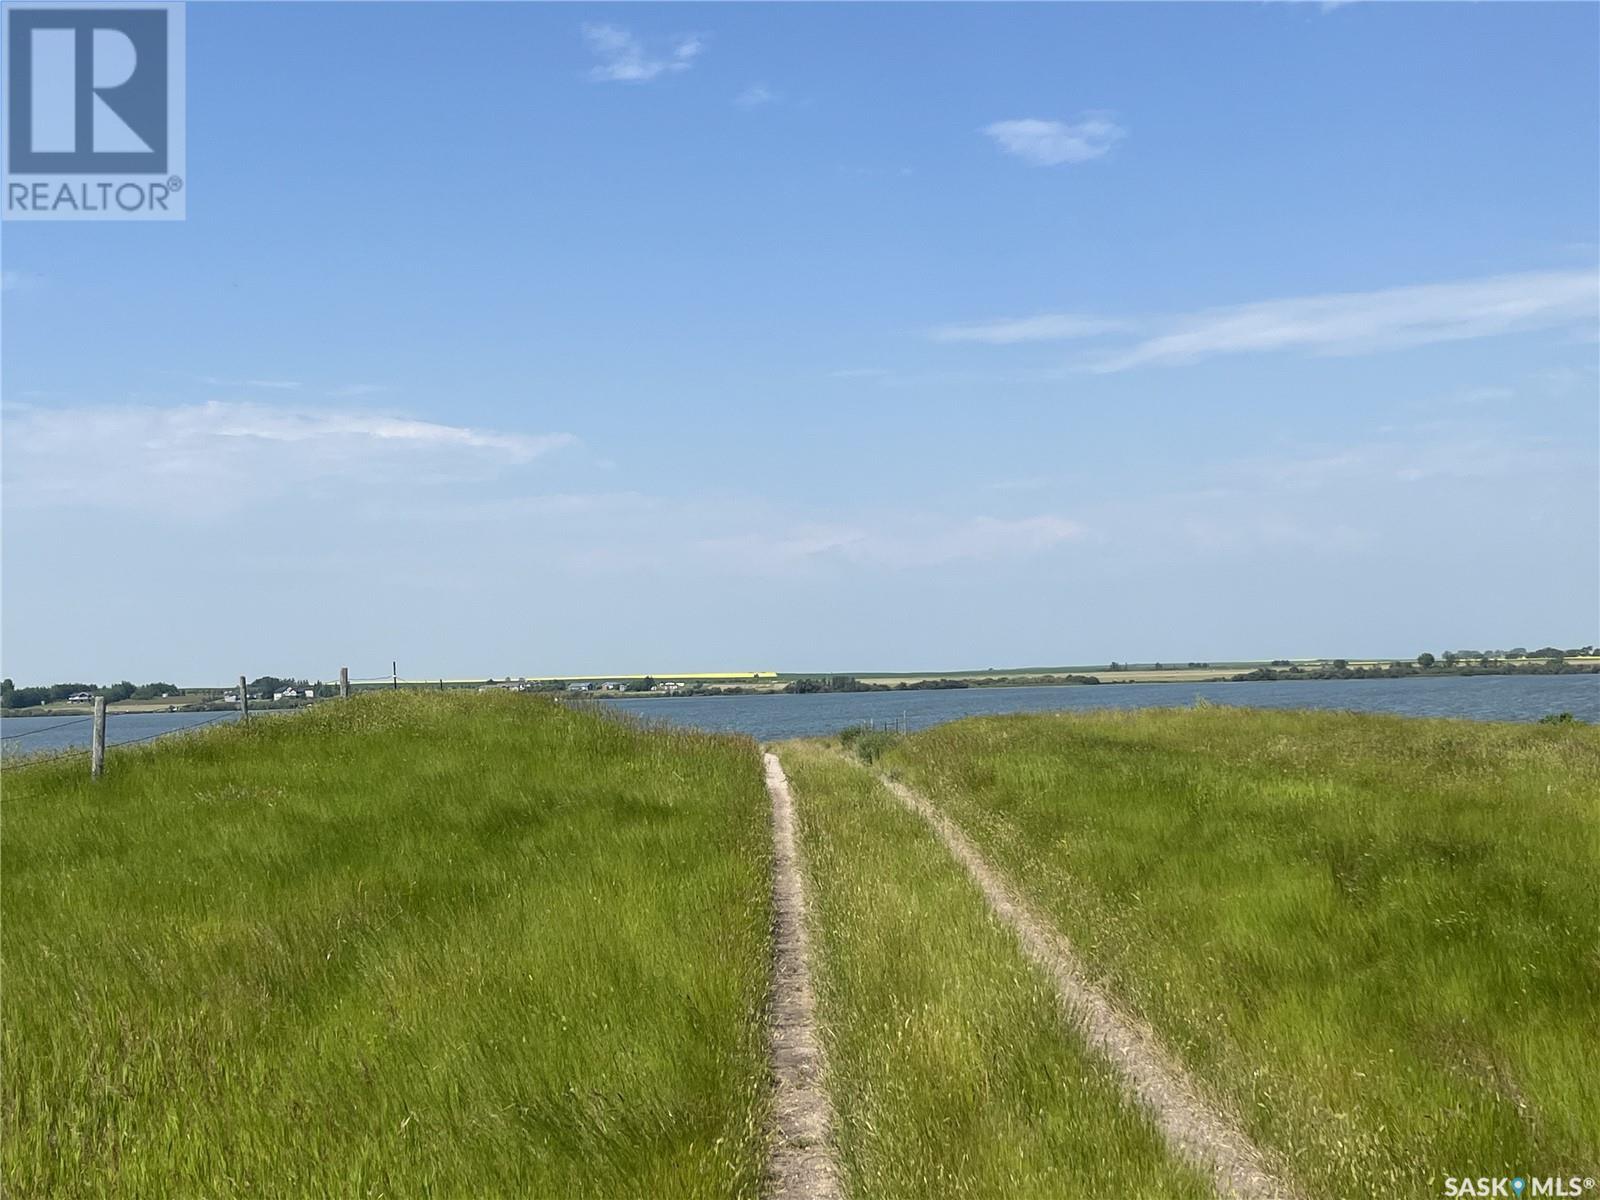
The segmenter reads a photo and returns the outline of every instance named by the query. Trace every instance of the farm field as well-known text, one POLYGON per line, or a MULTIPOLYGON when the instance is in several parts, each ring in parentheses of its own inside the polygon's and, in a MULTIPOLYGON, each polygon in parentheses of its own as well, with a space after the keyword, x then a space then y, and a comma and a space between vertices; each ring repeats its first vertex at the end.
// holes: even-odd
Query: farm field
POLYGON ((1446 1176, 1594 1176, 1600 1160, 1600 966, 1594 952, 1600 901, 1600 731, 1588 726, 1501 725, 1360 715, 1202 708, 973 719, 865 746, 933 802, 1063 931, 1109 992, 1153 1029, 1261 1148, 1283 1161, 1308 1196, 1441 1195, 1446 1176))
POLYGON ((532 697, 393 693, 111 753, 106 779, 92 786, 80 763, 27 766, 5 776, 3 851, 4 1080, 0 1113, 0 1179, 7 1197, 278 1196, 755 1196, 762 1163, 767 1071, 762 1019, 768 985, 770 836, 759 764, 749 740, 641 730, 532 697))
POLYGON ((793 788, 811 900, 818 997, 842 1165, 851 1196, 882 1199, 931 1197, 1037 1198, 1100 1195, 1196 1198, 1210 1194, 1207 1180, 1173 1161, 1146 1118, 1124 1098, 1104 1065, 1086 1053, 1064 1029, 1059 1005, 1049 983, 1029 966, 1008 934, 989 920, 982 897, 920 819, 905 810, 861 764, 813 743, 786 743, 777 748, 793 788))

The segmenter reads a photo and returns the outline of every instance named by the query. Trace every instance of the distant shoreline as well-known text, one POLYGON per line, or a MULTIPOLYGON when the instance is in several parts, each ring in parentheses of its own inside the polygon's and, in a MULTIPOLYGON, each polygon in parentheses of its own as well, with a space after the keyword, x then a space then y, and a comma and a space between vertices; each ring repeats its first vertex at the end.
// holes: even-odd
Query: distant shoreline
MULTIPOLYGON (((1600 653, 1551 658, 1435 661, 1426 666, 1397 660, 1287 660, 1173 664, 1112 664, 1116 669, 1090 667, 1020 668, 938 673, 762 673, 762 677, 723 677, 714 682, 691 675, 659 675, 658 690, 630 690, 615 685, 621 680, 641 677, 550 677, 497 681, 444 681, 450 689, 521 687, 537 693, 605 700, 703 698, 796 694, 905 693, 932 690, 1112 686, 1124 684, 1174 684, 1418 679, 1475 676, 1489 677, 1600 674, 1600 653)), ((139 702, 108 705, 108 716, 234 711, 239 706, 214 699, 215 689, 194 689, 208 697, 174 704, 139 702)), ((0 709, 6 718, 87 718, 93 712, 89 704, 55 702, 45 705, 0 709)), ((304 707, 333 697, 320 697, 315 701, 251 701, 251 710, 264 711, 304 707)), ((388 690, 390 683, 357 685, 354 692, 388 690)), ((430 681, 399 681, 407 689, 436 686, 430 681)))

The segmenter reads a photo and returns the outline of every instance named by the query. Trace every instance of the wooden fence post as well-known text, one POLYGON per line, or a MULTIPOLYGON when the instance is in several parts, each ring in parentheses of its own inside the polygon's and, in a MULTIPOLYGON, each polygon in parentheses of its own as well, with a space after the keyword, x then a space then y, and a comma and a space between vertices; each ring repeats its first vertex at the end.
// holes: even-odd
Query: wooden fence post
POLYGON ((241 714, 241 719, 248 719, 249 715, 248 695, 246 688, 246 681, 245 676, 241 675, 238 681, 238 693, 239 707, 241 714))
POLYGON ((93 717, 91 751, 91 777, 97 779, 103 775, 104 767, 106 719, 106 699, 102 694, 93 699, 93 717))
POLYGON ((342 699, 348 699, 350 696, 350 688, 348 667, 341 667, 339 679, 339 694, 342 699))

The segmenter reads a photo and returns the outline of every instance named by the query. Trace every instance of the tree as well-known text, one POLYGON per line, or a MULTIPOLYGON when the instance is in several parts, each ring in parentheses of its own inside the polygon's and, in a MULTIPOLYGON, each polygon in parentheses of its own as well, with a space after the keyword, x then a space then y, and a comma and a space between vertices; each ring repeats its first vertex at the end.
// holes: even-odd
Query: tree
POLYGON ((629 681, 625 690, 632 692, 647 692, 652 690, 656 686, 656 682, 653 677, 647 675, 641 679, 637 679, 629 681))
POLYGON ((1343 671, 1349 668, 1349 661, 1341 658, 1333 660, 1333 667, 1337 670, 1343 671))
POLYGON ((1434 666, 1436 661, 1435 656, 1428 652, 1424 652, 1417 656, 1416 662, 1418 666, 1425 670, 1434 666))

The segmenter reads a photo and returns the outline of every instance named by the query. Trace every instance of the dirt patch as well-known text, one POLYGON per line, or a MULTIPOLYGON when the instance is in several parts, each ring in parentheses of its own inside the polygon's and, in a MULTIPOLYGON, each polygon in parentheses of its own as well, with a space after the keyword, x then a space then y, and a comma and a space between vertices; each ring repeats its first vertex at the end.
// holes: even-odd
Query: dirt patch
POLYGON ((1117 1010, 1089 978, 1066 939, 1027 906, 1001 874, 991 867, 957 826, 925 798, 898 781, 879 776, 899 800, 930 823, 949 850, 979 886, 996 916, 1014 931, 1024 951, 1054 982, 1066 1015, 1092 1049, 1104 1057, 1121 1078, 1128 1093, 1145 1109, 1174 1153, 1211 1177, 1219 1194, 1257 1200, 1290 1200, 1295 1196, 1246 1135, 1207 1102, 1149 1029, 1117 1010))
POLYGON ((776 755, 763 754, 767 789, 772 803, 774 838, 774 963, 769 1028, 775 1095, 764 1194, 774 1200, 842 1200, 844 1193, 832 1141, 832 1106, 822 1081, 823 1057, 815 1016, 815 997, 810 975, 805 892, 794 830, 793 805, 788 783, 776 755))

